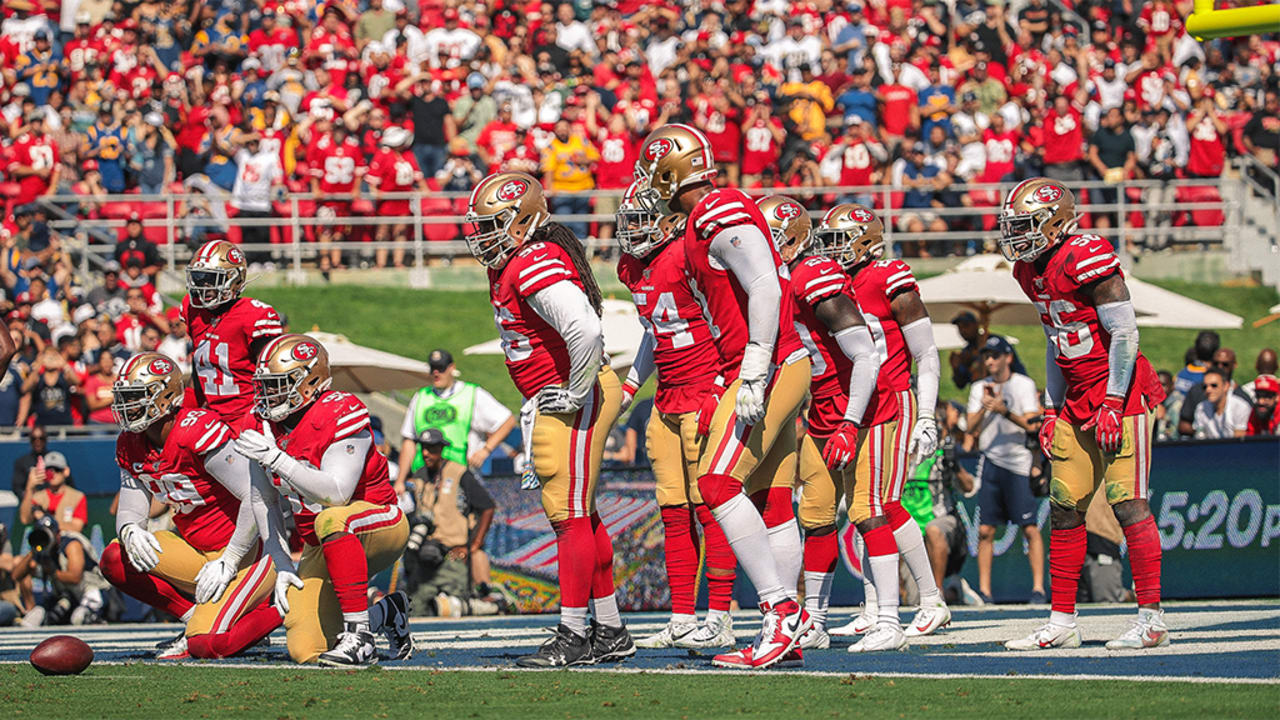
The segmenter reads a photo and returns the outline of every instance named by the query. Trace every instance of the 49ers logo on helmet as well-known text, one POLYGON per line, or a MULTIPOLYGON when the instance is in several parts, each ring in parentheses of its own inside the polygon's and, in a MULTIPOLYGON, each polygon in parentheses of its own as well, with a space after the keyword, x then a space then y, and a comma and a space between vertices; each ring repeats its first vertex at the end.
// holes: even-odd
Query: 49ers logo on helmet
POLYGON ((301 342, 294 346, 291 354, 294 359, 300 361, 307 361, 313 359, 318 353, 318 349, 315 344, 308 342, 301 342))
POLYGON ((1031 198, 1036 201, 1042 203, 1050 203, 1055 202, 1063 196, 1063 191, 1059 186, 1046 184, 1038 188, 1032 193, 1031 198))
POLYGON ((174 368, 173 363, 166 359, 162 358, 157 358, 150 363, 147 371, 154 375, 168 375, 174 368))
POLYGON ((793 202, 786 202, 777 206, 774 211, 774 215, 781 220, 791 220, 797 218, 803 213, 803 209, 797 204, 793 202))
POLYGON ((528 183, 520 179, 514 179, 506 182, 496 190, 495 196, 498 200, 506 202, 514 201, 524 195, 528 189, 528 183))
POLYGON ((647 161, 653 162, 663 157, 671 152, 675 147, 674 142, 668 138, 658 138, 649 144, 645 149, 644 156, 647 161))
POLYGON ((870 223, 875 219, 873 214, 863 208, 855 208, 851 213, 852 219, 860 223, 870 223))
POLYGON ((233 247, 228 250, 227 256, 230 261, 236 264, 241 264, 245 262, 243 253, 238 247, 233 247))

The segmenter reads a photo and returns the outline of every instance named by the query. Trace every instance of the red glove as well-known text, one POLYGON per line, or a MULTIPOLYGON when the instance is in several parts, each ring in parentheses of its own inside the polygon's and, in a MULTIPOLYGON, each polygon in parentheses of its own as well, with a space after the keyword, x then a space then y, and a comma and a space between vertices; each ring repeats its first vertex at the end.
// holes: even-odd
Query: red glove
POLYGON ((702 404, 697 412, 697 437, 701 438, 708 435, 713 417, 719 404, 720 399, 723 392, 723 388, 716 386, 713 390, 705 395, 702 404))
POLYGON ((1104 453, 1111 454, 1118 452, 1122 445, 1123 427, 1122 419, 1123 407, 1123 398, 1107 395, 1097 411, 1093 418, 1081 428, 1086 431, 1092 428, 1095 434, 1095 438, 1100 450, 1104 453))
POLYGON ((633 400, 635 395, 639 388, 628 379, 621 385, 621 400, 619 412, 620 414, 626 411, 629 407, 633 400))
POLYGON ((859 428, 853 423, 846 421, 839 426, 834 434, 827 440, 822 453, 823 459, 831 470, 842 471, 856 457, 859 428))
POLYGON ((1044 413, 1043 422, 1039 430, 1038 435, 1040 447, 1045 458, 1052 459, 1051 451, 1054 432, 1058 416, 1058 412, 1056 408, 1046 407, 1044 413))

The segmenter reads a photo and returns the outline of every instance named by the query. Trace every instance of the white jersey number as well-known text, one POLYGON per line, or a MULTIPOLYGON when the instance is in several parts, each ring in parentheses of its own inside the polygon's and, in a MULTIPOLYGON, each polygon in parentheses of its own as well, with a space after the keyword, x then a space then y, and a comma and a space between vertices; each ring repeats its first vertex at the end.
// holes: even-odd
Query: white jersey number
POLYGON ((239 395, 239 389, 230 369, 228 343, 223 342, 212 345, 206 340, 198 345, 193 356, 195 371, 200 379, 205 395, 209 397, 221 397, 239 395))

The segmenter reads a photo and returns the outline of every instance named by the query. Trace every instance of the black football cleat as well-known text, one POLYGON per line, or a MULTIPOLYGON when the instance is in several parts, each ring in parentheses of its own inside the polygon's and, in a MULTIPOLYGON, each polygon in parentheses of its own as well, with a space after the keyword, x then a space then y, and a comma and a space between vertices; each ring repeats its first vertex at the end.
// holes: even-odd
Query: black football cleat
POLYGON ((317 661, 320 665, 330 667, 361 668, 374 666, 379 661, 373 634, 365 626, 348 623, 339 635, 334 648, 320 655, 317 661))
POLYGON ((596 662, 618 662, 636 654, 636 647, 630 634, 625 626, 611 627, 600 624, 592 619, 589 635, 591 642, 593 654, 596 662))
POLYGON ((554 668, 593 664, 595 660, 590 639, 573 633, 567 626, 560 624, 553 631, 552 637, 547 640, 532 654, 519 658, 516 662, 517 666, 529 668, 554 668))
POLYGON ((381 610, 382 623, 378 628, 387 640, 390 648, 390 660, 406 660, 412 657, 415 647, 409 625, 410 600, 404 591, 396 591, 381 598, 375 605, 376 609, 371 615, 381 610))

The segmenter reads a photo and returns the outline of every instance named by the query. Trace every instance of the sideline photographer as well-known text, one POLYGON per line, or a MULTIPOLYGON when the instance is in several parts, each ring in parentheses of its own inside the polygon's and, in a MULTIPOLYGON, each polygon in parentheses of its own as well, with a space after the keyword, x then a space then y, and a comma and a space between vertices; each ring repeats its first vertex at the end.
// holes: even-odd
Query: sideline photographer
POLYGON ((409 592, 419 612, 433 608, 441 615, 467 614, 464 609, 478 615, 481 607, 459 606, 463 601, 471 601, 471 564, 483 556, 483 544, 495 511, 495 502, 483 484, 464 465, 443 458, 448 443, 440 429, 430 427, 417 437, 424 465, 411 476, 415 506, 405 558, 406 575, 409 592))
MULTIPOLYGON (((963 435, 959 429, 960 409, 955 403, 945 403, 941 420, 942 439, 936 454, 923 460, 915 473, 926 478, 931 502, 932 517, 928 519, 925 529, 925 541, 937 587, 946 589, 945 578, 959 575, 967 556, 965 527, 956 512, 955 491, 968 495, 974 491, 975 479, 957 461, 956 435, 963 435)), ((962 579, 960 589, 952 596, 949 592, 946 602, 970 601, 962 579)))
POLYGON ((100 622, 106 607, 109 584, 99 571, 98 558, 88 539, 78 532, 61 530, 53 516, 41 513, 28 535, 29 552, 14 563, 13 578, 21 589, 22 603, 28 609, 21 623, 24 627, 37 627, 41 625, 83 625, 100 622), (32 578, 42 579, 45 584, 45 596, 39 605, 35 605, 32 578))

